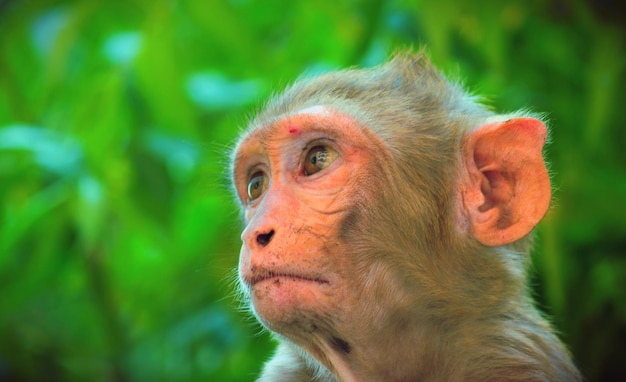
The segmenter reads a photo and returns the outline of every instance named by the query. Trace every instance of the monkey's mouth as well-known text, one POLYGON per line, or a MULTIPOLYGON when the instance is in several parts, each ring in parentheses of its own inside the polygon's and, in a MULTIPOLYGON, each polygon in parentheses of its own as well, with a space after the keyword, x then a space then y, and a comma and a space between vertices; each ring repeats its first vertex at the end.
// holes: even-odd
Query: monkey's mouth
POLYGON ((255 285, 265 281, 271 280, 275 280, 275 282, 280 282, 281 279, 304 282, 311 282, 321 284, 330 284, 329 281, 318 276, 302 275, 298 274, 279 272, 265 271, 263 272, 257 272, 250 275, 244 277, 245 283, 251 287, 254 287, 255 285))

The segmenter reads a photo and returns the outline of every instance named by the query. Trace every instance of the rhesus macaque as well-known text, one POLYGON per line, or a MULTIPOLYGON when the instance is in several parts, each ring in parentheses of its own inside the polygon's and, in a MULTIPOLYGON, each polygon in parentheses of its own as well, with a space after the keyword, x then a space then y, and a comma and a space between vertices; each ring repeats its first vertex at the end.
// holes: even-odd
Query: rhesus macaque
POLYGON ((525 114, 496 115, 437 72, 422 53, 401 53, 384 65, 366 70, 348 70, 300 80, 276 97, 254 118, 233 153, 232 175, 245 220, 239 268, 241 288, 257 317, 280 341, 275 356, 266 364, 258 381, 577 381, 581 379, 565 348, 531 301, 526 280, 529 261, 530 233, 545 214, 551 201, 551 185, 541 152, 548 134, 543 122, 525 114))

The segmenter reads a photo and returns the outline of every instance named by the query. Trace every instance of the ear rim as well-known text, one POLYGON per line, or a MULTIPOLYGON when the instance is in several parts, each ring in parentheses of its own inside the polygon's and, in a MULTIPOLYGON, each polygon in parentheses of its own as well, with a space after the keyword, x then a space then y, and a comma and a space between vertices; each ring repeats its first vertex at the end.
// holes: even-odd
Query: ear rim
POLYGON ((547 140, 547 129, 544 123, 538 119, 527 117, 519 117, 497 122, 487 122, 467 135, 462 143, 462 174, 458 190, 461 200, 461 214, 464 219, 463 225, 471 236, 483 245, 493 247, 511 244, 518 241, 529 234, 548 212, 552 198, 552 191, 548 172, 543 156, 543 148, 547 140), (510 152, 500 153, 487 143, 497 142, 507 137, 522 138, 526 144, 518 150, 514 149, 510 152), (506 174, 500 167, 506 167, 508 163, 518 167, 509 174, 509 179, 503 176, 498 178, 500 183, 495 184, 487 173, 506 174), (486 163, 477 164, 477 157, 494 157, 486 163), (499 200, 498 193, 507 196, 506 200, 499 200), (517 153, 523 158, 523 162, 510 158, 517 158, 517 153), (520 195, 524 195, 523 201, 520 195))

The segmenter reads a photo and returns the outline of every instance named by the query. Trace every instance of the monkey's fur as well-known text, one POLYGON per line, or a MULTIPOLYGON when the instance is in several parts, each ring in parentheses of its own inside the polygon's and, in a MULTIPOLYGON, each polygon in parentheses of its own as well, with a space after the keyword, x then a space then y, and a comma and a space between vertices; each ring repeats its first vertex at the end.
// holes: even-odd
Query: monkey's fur
MULTIPOLYGON (((339 319, 331 312, 305 312, 297 322, 275 324, 264 322, 276 335, 280 342, 275 355, 265 366, 258 381, 338 381, 336 366, 318 344, 318 336, 331 344, 346 364, 355 369, 352 380, 375 381, 577 381, 581 379, 566 350, 549 325, 533 305, 526 282, 529 263, 530 235, 507 245, 493 247, 480 244, 459 222, 458 180, 466 136, 489 121, 504 121, 522 114, 498 116, 480 104, 460 87, 441 76, 423 54, 397 54, 390 62, 372 69, 341 71, 299 81, 271 100, 251 123, 246 135, 273 124, 282 117, 316 105, 329 105, 367 127, 381 149, 373 149, 367 181, 359 184, 349 205, 349 211, 337 225, 335 239, 343 250, 334 256, 349 257, 354 289, 346 292, 358 296, 360 303, 353 306, 347 301, 339 319), (364 349, 354 349, 359 341, 372 345, 364 349)), ((243 293, 250 297, 250 288, 242 284, 243 293)))

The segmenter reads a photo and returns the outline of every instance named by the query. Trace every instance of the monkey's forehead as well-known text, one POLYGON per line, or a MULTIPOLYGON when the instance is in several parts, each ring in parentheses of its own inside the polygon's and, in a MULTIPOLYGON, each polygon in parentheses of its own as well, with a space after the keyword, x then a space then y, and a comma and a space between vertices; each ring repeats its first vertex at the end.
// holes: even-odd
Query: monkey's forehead
POLYGON ((253 123, 242 136, 236 148, 236 152, 255 144, 266 146, 276 140, 287 139, 294 139, 311 132, 319 132, 329 136, 341 139, 355 137, 362 135, 365 129, 362 123, 343 111, 324 105, 314 105, 290 113, 277 116, 269 120, 253 123))
POLYGON ((251 122, 246 130, 242 135, 240 141, 244 141, 250 139, 260 139, 265 140, 270 139, 275 135, 283 133, 285 129, 291 134, 296 134, 300 132, 298 124, 305 127, 322 121, 328 119, 334 111, 328 105, 314 105, 294 110, 287 113, 276 115, 268 119, 256 119, 251 122))

